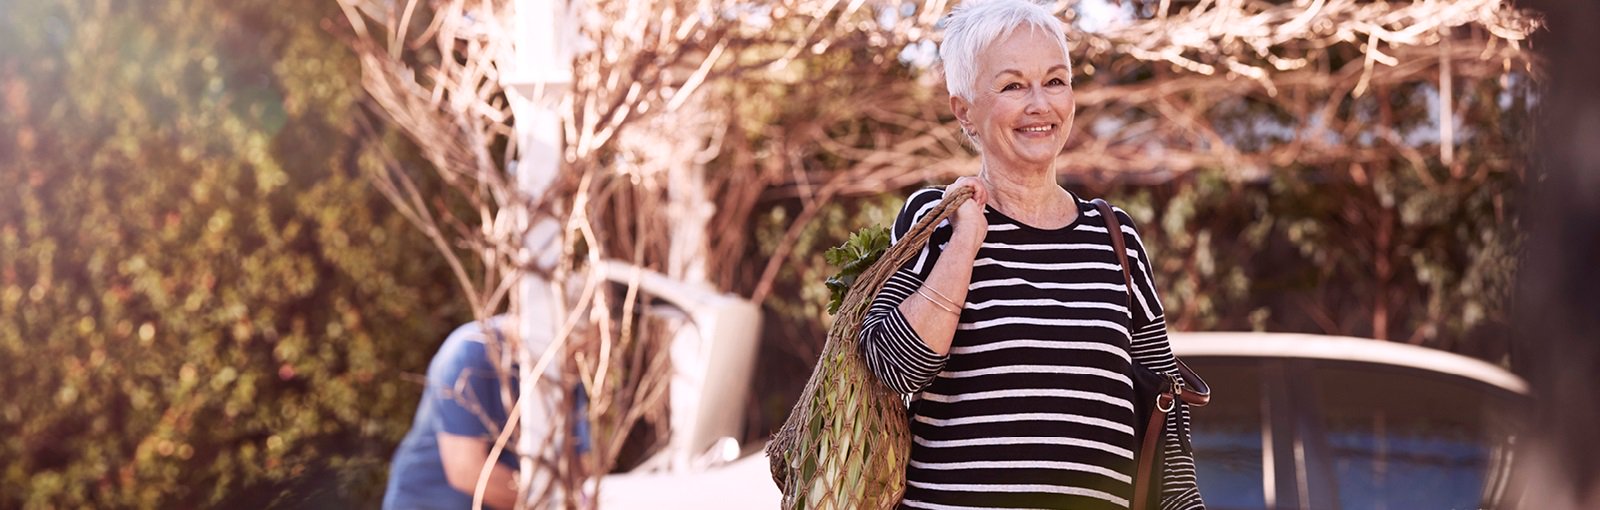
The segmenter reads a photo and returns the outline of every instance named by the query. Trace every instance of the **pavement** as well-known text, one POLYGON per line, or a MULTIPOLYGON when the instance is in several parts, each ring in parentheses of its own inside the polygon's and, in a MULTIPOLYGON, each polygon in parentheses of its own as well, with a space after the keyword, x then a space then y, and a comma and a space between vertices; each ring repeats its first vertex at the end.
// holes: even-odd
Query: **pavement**
POLYGON ((626 473, 606 476, 600 487, 599 509, 604 510, 764 510, 778 508, 781 501, 781 494, 771 478, 768 460, 765 454, 758 452, 724 465, 693 473, 626 473))

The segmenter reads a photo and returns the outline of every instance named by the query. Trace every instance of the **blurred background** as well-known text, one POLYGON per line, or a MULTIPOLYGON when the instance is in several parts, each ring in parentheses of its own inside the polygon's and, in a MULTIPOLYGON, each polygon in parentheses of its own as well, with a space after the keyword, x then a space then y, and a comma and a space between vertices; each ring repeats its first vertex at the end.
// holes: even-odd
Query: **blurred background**
MULTIPOLYGON (((592 424, 599 445, 558 475, 572 490, 670 451, 684 459, 653 471, 705 473, 708 443, 674 443, 674 435, 733 437, 729 461, 755 450, 781 425, 812 370, 829 326, 826 251, 860 228, 890 223, 908 192, 976 170, 977 158, 960 143, 934 62, 944 1, 635 2, 298 0, 0 0, 0 395, 0 508, 375 508, 381 500, 390 455, 411 424, 428 360, 455 325, 506 312, 566 343, 558 365, 592 405, 564 422, 592 424), (693 367, 714 376, 684 382, 679 344, 745 346, 693 367), (707 326, 744 308, 756 318, 727 327, 707 326), (748 389, 682 393, 723 380, 748 389)), ((1060 165, 1062 184, 1083 196, 1105 196, 1138 221, 1174 331, 1303 333, 1174 339, 1181 355, 1209 358, 1220 395, 1249 395, 1195 419, 1203 487, 1216 508, 1574 508, 1594 499, 1595 462, 1563 447, 1595 414, 1539 407, 1595 371, 1594 301, 1595 167, 1596 95, 1577 64, 1594 37, 1571 30, 1597 14, 1588 2, 1289 0, 1255 1, 1070 0, 1052 4, 1070 27, 1079 115, 1060 165), (1315 441, 1312 462, 1285 463, 1301 446, 1261 439, 1263 429, 1315 441), (1532 507, 1521 489, 1548 474, 1563 499, 1532 507), (1460 499, 1384 499, 1384 493, 1431 485, 1460 499), (1528 417, 1561 425, 1533 434, 1528 417)))

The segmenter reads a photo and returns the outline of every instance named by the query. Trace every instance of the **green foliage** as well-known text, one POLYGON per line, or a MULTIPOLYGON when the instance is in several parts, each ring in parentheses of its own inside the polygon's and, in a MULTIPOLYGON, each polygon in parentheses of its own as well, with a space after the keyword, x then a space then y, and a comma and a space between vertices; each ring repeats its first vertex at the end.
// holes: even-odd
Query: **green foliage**
POLYGON ((868 226, 850 235, 845 243, 825 251, 824 258, 829 264, 840 268, 838 273, 828 278, 825 283, 830 292, 829 314, 836 313, 850 287, 854 284, 858 276, 872 266, 890 245, 890 233, 886 227, 878 226, 868 226))
POLYGON ((1376 130, 1392 130, 1409 144, 1366 161, 1335 164, 1289 164, 1250 181, 1227 177, 1224 169, 1206 169, 1156 186, 1114 187, 1102 191, 1138 219, 1155 262, 1170 325, 1185 330, 1240 329, 1307 332, 1382 338, 1457 352, 1504 364, 1508 359, 1507 311, 1521 237, 1516 200, 1523 184, 1533 88, 1525 75, 1513 73, 1501 80, 1485 79, 1458 82, 1457 107, 1463 127, 1457 130, 1454 161, 1446 164, 1440 155, 1434 84, 1424 82, 1388 87, 1344 103, 1352 117, 1372 120, 1376 130))
POLYGON ((1260 183, 1234 183, 1215 171, 1204 171, 1158 186, 1112 188, 1104 193, 1135 217, 1153 260, 1170 326, 1182 330, 1246 330, 1291 331, 1389 338, 1500 361, 1507 354, 1503 336, 1519 237, 1507 198, 1519 183, 1511 173, 1487 174, 1480 180, 1426 184, 1412 171, 1387 172, 1370 176, 1378 184, 1326 178, 1308 179, 1305 171, 1285 170, 1260 183), (1388 324, 1379 326, 1379 313, 1388 324))
POLYGON ((337 5, 328 2, 220 1, 96 2, 8 2, 0 30, 0 245, 0 389, 0 507, 182 508, 292 505, 371 506, 379 499, 388 454, 408 428, 420 385, 403 374, 423 371, 437 341, 467 315, 433 249, 360 176, 368 151, 353 136, 352 117, 358 115, 358 64, 327 30, 340 18, 337 5))

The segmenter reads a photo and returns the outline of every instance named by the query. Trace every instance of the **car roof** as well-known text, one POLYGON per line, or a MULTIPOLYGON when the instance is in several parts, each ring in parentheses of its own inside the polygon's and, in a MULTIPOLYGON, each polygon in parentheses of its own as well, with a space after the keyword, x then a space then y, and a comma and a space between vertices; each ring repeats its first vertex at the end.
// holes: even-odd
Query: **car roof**
POLYGON ((1344 361, 1411 368, 1459 376, 1488 384, 1522 395, 1529 394, 1528 383, 1509 371, 1481 360, 1449 352, 1402 343, 1355 337, 1289 333, 1233 332, 1172 332, 1169 337, 1174 353, 1185 358, 1196 357, 1296 358, 1344 361))

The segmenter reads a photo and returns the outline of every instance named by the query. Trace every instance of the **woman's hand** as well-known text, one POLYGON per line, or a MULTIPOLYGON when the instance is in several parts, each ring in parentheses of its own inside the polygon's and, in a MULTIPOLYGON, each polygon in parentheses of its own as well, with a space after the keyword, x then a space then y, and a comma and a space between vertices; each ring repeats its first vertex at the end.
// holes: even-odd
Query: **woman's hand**
POLYGON ((945 189, 947 194, 964 187, 972 188, 973 193, 970 199, 960 205, 951 220, 954 230, 951 242, 953 246, 968 248, 975 252, 980 247, 987 233, 987 221, 984 210, 988 199, 988 190, 981 180, 974 176, 965 176, 958 179, 945 189))

